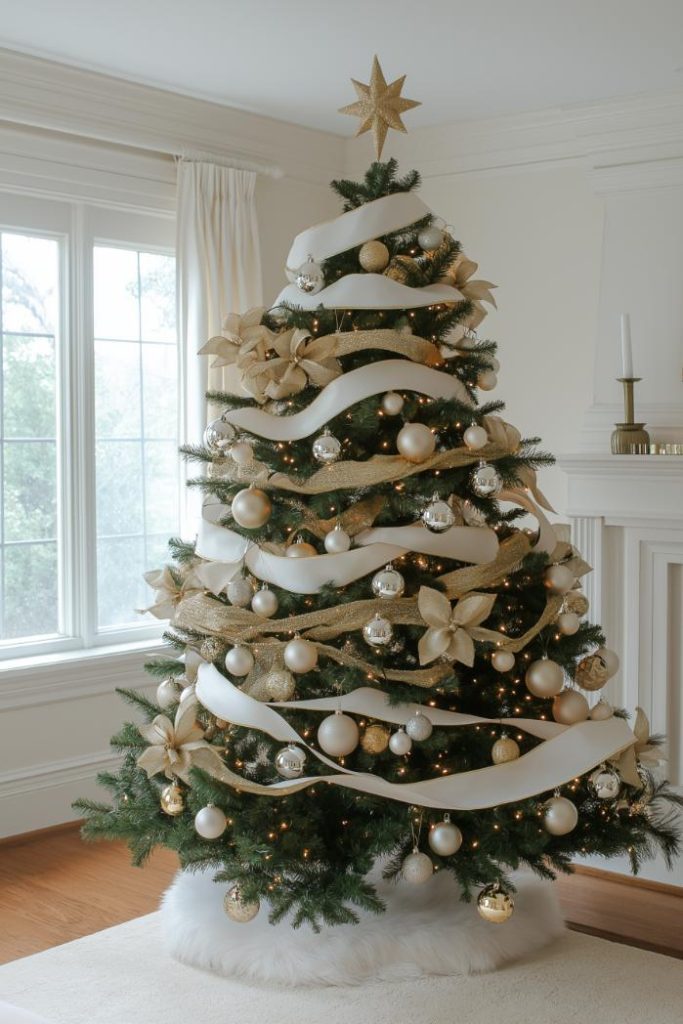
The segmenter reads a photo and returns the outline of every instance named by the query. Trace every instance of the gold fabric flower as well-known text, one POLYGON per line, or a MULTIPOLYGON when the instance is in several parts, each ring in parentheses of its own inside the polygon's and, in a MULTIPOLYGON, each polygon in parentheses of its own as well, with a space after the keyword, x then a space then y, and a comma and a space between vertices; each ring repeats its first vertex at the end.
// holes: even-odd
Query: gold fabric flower
POLYGON ((420 639, 418 646, 420 664, 425 665, 441 656, 445 656, 452 661, 458 661, 469 666, 473 666, 475 651, 472 629, 478 626, 489 616, 496 599, 496 595, 472 593, 452 606, 446 596, 431 588, 421 587, 418 596, 418 608, 423 619, 429 627, 420 639))

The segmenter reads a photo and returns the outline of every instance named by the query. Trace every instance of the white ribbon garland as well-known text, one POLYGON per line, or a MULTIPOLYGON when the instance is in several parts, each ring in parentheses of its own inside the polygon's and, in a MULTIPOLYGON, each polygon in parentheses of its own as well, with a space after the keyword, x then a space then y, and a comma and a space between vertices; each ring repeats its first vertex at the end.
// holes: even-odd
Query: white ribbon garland
POLYGON ((282 290, 273 304, 273 309, 285 304, 307 310, 314 310, 321 306, 327 309, 383 309, 413 309, 441 303, 456 303, 464 301, 462 294, 450 285, 437 283, 415 288, 398 282, 382 274, 348 274, 314 294, 305 293, 292 283, 282 290))
MULTIPOLYGON (((555 734, 515 761, 414 783, 398 784, 368 773, 356 773, 337 765, 320 752, 310 747, 274 708, 260 702, 235 687, 210 664, 200 665, 197 692, 198 701, 213 714, 236 725, 264 732, 279 741, 298 744, 326 765, 335 767, 336 774, 303 778, 295 782, 283 781, 264 786, 250 783, 246 788, 264 795, 285 795, 321 783, 327 783, 410 804, 444 810, 476 810, 527 799, 565 784, 626 749, 636 741, 633 733, 622 719, 615 717, 599 722, 588 721, 567 727, 558 726, 555 734)), ((328 700, 304 702, 309 710, 331 710, 328 700), (312 707, 322 703, 324 708, 312 707)), ((363 708, 365 701, 362 690, 349 695, 356 708, 363 708)), ((419 708, 435 721, 436 709, 410 704, 409 713, 419 708)), ((491 720, 469 716, 470 721, 451 724, 492 724, 491 720)), ((508 719, 510 727, 521 728, 521 719, 508 719)), ((379 710, 372 698, 367 706, 379 710)), ((332 708, 338 706, 338 698, 333 698, 332 708)))

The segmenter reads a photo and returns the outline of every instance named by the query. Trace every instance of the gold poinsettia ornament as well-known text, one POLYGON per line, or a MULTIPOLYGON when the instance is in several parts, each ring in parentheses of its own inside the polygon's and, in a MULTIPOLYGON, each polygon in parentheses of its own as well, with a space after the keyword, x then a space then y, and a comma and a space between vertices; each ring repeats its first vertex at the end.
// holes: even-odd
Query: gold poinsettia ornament
POLYGON ((333 355, 336 342, 335 335, 330 335, 317 339, 312 339, 309 333, 301 329, 294 328, 273 337, 271 348, 276 356, 253 363, 243 373, 242 386, 259 402, 282 399, 298 393, 309 384, 322 388, 341 374, 341 365, 333 355))
POLYGON ((199 355, 214 355, 213 368, 235 365, 243 369, 255 361, 265 359, 268 348, 272 342, 273 334, 261 321, 265 312, 265 307, 254 307, 243 314, 230 313, 224 320, 221 334, 213 337, 199 350, 199 355))
MULTIPOLYGON (((429 627, 420 639, 418 645, 420 665, 427 664, 440 656, 472 666, 474 662, 475 652, 473 632, 490 614, 496 599, 496 594, 470 594, 452 606, 445 595, 433 589, 422 586, 418 594, 418 610, 429 627)), ((483 629, 480 634, 489 634, 498 641, 499 635, 483 629)))
POLYGON ((638 771, 639 765, 651 770, 655 768, 665 759, 660 746, 652 741, 650 724, 646 714, 641 707, 637 707, 633 730, 635 742, 628 747, 612 762, 615 766, 623 781, 629 785, 639 788, 643 788, 643 779, 638 771))
POLYGON ((478 269, 478 264, 462 254, 446 269, 441 281, 457 289, 465 299, 469 300, 473 306, 473 312, 467 323, 472 328, 479 326, 486 316, 487 312, 483 304, 485 302, 497 308, 496 300, 491 291, 498 286, 483 279, 471 280, 478 269))
POLYGON ((182 577, 173 573, 167 565, 161 569, 148 571, 143 576, 144 580, 155 592, 155 598, 153 604, 139 611, 151 613, 155 617, 161 619, 170 619, 173 615, 176 607, 180 600, 205 589, 201 581, 192 570, 182 577))
POLYGON ((137 763, 150 777, 163 772, 168 779, 179 778, 188 781, 191 768, 196 767, 214 775, 224 767, 218 752, 204 738, 204 732, 196 720, 196 700, 190 699, 180 702, 174 722, 164 715, 157 715, 151 723, 138 726, 141 736, 150 744, 137 759, 137 763))

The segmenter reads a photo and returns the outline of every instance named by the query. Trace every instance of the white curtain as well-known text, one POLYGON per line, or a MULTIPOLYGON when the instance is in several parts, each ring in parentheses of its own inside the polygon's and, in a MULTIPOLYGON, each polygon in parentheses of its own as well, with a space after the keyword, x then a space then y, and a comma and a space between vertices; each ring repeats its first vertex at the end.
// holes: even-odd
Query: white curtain
POLYGON ((262 302, 262 283, 258 229, 254 194, 256 181, 256 172, 224 166, 202 159, 181 158, 178 162, 177 200, 177 253, 180 341, 185 383, 185 399, 181 437, 188 443, 198 443, 208 419, 204 394, 207 388, 230 388, 221 371, 209 371, 209 358, 196 354, 210 337, 220 332, 223 319, 231 311, 241 313, 262 302))

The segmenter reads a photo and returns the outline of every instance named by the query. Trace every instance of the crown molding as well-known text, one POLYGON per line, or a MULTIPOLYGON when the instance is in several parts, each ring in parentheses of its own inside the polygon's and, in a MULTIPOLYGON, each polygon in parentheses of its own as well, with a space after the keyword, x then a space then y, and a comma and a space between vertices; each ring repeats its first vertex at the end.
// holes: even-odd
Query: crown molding
POLYGON ((0 49, 0 120, 174 156, 200 151, 239 165, 249 165, 267 174, 283 175, 307 182, 324 185, 343 165, 344 138, 279 121, 214 103, 5 49, 0 49))

